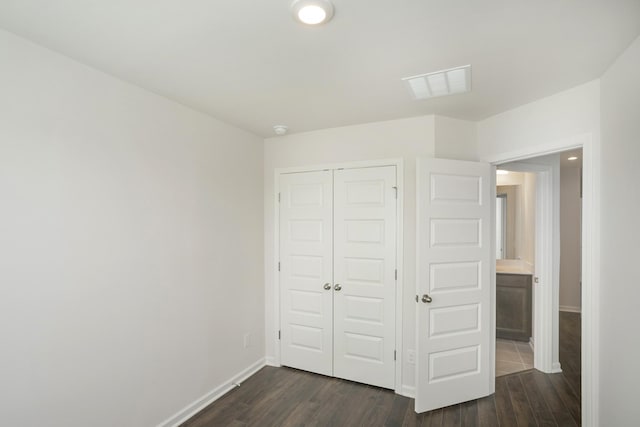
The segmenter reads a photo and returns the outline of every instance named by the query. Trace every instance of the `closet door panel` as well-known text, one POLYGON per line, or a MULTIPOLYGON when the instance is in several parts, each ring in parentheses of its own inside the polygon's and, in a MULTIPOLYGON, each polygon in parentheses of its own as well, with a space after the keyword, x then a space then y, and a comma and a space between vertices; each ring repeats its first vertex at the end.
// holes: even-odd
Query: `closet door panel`
POLYGON ((333 375, 333 304, 332 297, 333 261, 332 257, 333 233, 332 217, 333 213, 332 170, 280 175, 280 250, 281 364, 325 375, 333 375))
POLYGON ((334 176, 334 376, 382 387, 395 388, 395 289, 396 251, 396 166, 335 170, 334 176))

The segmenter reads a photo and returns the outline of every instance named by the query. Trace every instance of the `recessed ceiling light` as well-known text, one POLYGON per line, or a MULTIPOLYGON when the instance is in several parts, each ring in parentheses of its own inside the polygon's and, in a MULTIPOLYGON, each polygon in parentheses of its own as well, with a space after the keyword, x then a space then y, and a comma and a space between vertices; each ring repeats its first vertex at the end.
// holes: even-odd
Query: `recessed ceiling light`
POLYGON ((332 17, 334 13, 333 5, 327 0, 294 0, 291 5, 291 8, 295 19, 302 23, 309 25, 318 25, 329 21, 332 17))
POLYGON ((505 175, 509 174, 509 171, 500 169, 498 169, 497 171, 496 169, 496 174, 499 175, 505 175))
POLYGON ((572 161, 574 161, 578 159, 578 157, 574 156, 569 157, 567 160, 572 161))
POLYGON ((443 96, 469 92, 471 89, 471 65, 458 67, 405 78, 402 79, 408 86, 412 94, 416 100, 443 96))

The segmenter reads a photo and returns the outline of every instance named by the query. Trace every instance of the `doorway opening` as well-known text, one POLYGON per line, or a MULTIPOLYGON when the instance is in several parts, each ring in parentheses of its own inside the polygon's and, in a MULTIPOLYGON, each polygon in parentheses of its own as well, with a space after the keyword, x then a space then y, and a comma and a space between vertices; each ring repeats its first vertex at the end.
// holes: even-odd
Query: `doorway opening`
POLYGON ((582 148, 561 153, 560 168, 560 250, 559 315, 559 357, 564 377, 575 394, 580 398, 581 390, 581 360, 582 292, 582 194, 583 170, 582 163, 583 155, 582 148))
POLYGON ((533 280, 535 261, 535 221, 536 173, 511 171, 508 164, 500 167, 496 173, 496 203, 501 205, 501 213, 496 206, 496 230, 503 230, 502 242, 497 241, 496 247, 502 246, 501 254, 496 251, 496 377, 534 368, 533 337, 533 280))
POLYGON ((581 397, 582 265, 582 148, 500 164, 496 178, 496 203, 506 206, 506 212, 496 212, 496 230, 504 229, 502 259, 496 249, 496 377, 534 368, 547 373, 556 373, 579 401, 581 397))

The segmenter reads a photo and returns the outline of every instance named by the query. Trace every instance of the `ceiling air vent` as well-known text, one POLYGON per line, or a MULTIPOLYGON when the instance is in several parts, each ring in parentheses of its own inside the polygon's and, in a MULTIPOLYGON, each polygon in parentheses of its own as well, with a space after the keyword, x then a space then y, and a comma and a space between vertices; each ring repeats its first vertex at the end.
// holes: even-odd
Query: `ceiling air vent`
POLYGON ((471 64, 459 67, 405 78, 401 79, 406 83, 415 99, 417 100, 450 95, 468 92, 471 90, 471 64))

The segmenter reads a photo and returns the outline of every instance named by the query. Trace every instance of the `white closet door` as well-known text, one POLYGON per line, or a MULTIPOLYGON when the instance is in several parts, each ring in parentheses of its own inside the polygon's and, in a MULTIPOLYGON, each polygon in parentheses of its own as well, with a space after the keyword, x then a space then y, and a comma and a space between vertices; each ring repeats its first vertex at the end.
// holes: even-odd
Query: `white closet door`
POLYGON ((332 285, 333 266, 332 257, 333 208, 332 183, 332 170, 280 175, 280 265, 281 345, 281 363, 287 366, 327 375, 332 375, 333 344, 332 331, 333 320, 332 285))
POLYGON ((334 175, 334 302, 334 376, 386 388, 395 388, 395 288, 396 250, 396 166, 335 170, 334 175))
POLYGON ((418 286, 419 301, 417 305, 417 391, 415 403, 415 412, 422 412, 486 396, 492 392, 491 347, 492 328, 491 319, 491 209, 495 202, 490 196, 490 164, 434 159, 419 159, 418 164, 418 286))

